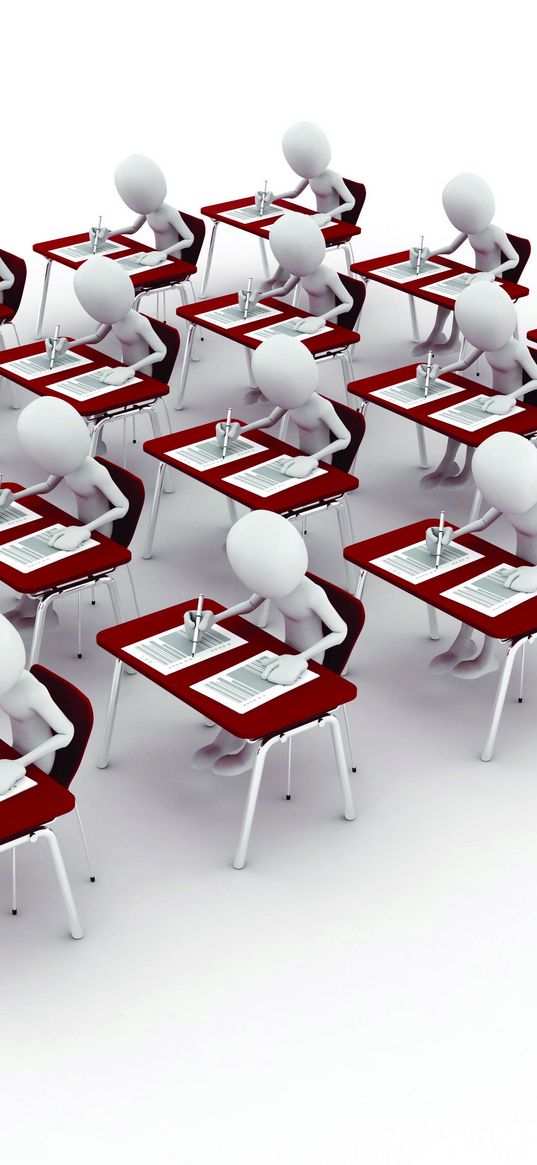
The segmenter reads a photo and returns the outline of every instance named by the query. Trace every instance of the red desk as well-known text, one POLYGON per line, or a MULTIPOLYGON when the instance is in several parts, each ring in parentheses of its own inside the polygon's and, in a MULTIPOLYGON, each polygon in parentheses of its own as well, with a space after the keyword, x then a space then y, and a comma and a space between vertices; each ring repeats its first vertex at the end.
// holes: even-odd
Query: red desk
MULTIPOLYGON (((517 652, 533 641, 537 632, 537 596, 508 611, 493 617, 467 607, 442 593, 504 562, 516 566, 529 564, 507 551, 473 535, 466 535, 460 540, 462 544, 481 553, 483 558, 416 585, 392 574, 371 561, 423 539, 427 528, 438 525, 438 515, 435 516, 354 544, 345 549, 345 557, 362 571, 358 588, 362 593, 366 577, 370 573, 425 602, 429 607, 442 611, 490 637, 509 644, 507 655, 501 672, 488 735, 481 757, 482 761, 491 759, 510 677, 517 652)), ((446 519, 446 523, 456 530, 457 526, 446 519)))
MULTIPOLYGON (((187 377, 195 331, 198 326, 242 345, 248 354, 253 351, 263 342, 251 334, 263 328, 296 317, 308 318, 311 313, 268 296, 261 301, 264 305, 275 308, 277 314, 264 321, 248 322, 229 329, 225 329, 210 321, 200 318, 209 312, 237 303, 237 291, 217 298, 198 302, 177 308, 176 313, 179 317, 185 319, 189 324, 176 405, 176 409, 181 409, 183 405, 187 377)), ((297 343, 303 343, 312 353, 316 359, 324 359, 345 351, 360 340, 360 334, 327 321, 329 332, 309 335, 306 340, 297 340, 297 343)))
MULTIPOLYGON (((287 645, 245 619, 236 617, 225 621, 225 627, 245 640, 245 644, 229 650, 213 659, 204 660, 166 677, 126 652, 124 647, 148 636, 160 634, 182 624, 185 612, 197 607, 197 597, 180 604, 100 632, 96 635, 98 644, 115 658, 116 662, 98 766, 104 769, 107 765, 122 672, 124 665, 132 667, 203 716, 241 739, 260 741, 253 768, 242 831, 234 863, 236 868, 243 867, 266 753, 273 744, 297 732, 329 724, 333 735, 338 771, 342 788, 346 819, 352 820, 355 815, 339 726, 332 710, 353 700, 357 694, 355 685, 311 661, 308 666, 319 678, 245 713, 238 713, 194 690, 193 685, 264 650, 269 650, 279 655, 293 653, 287 645)), ((205 608, 217 613, 225 609, 220 604, 206 597, 205 608)))
MULTIPOLYGON (((33 250, 47 260, 36 330, 37 339, 41 336, 44 315, 48 293, 52 262, 56 262, 73 270, 78 269, 87 259, 74 260, 57 254, 57 250, 89 240, 89 232, 85 232, 76 235, 37 243, 33 245, 33 250)), ((141 265, 139 270, 129 275, 137 293, 135 307, 143 293, 183 282, 196 273, 196 267, 181 260, 173 258, 171 262, 160 268, 148 269, 141 265)), ((116 235, 111 237, 111 241, 123 244, 125 248, 108 256, 112 260, 123 258, 136 252, 150 253, 153 249, 127 236, 116 235)))
MULTIPOLYGON (((166 466, 177 470, 217 491, 234 505, 239 503, 253 510, 268 510, 290 519, 319 509, 335 507, 337 513, 343 550, 345 543, 345 528, 342 519, 344 509, 349 529, 352 530, 352 522, 348 505, 348 494, 359 487, 359 479, 328 464, 319 464, 328 471, 321 476, 303 479, 300 483, 267 497, 256 495, 225 479, 231 475, 283 454, 297 456, 300 451, 263 430, 252 430, 247 437, 263 445, 264 450, 203 472, 173 459, 169 452, 214 436, 216 421, 185 430, 144 443, 144 451, 158 460, 159 464, 151 510, 147 537, 143 557, 149 559, 152 555, 154 538, 166 466)), ((353 581, 351 576, 347 581, 352 589, 353 581)), ((233 520, 237 517, 232 507, 233 520)))
MULTIPOLYGON (((235 227, 259 239, 265 275, 269 278, 269 272, 265 244, 269 237, 270 228, 278 218, 270 215, 260 217, 253 222, 245 223, 228 217, 227 212, 247 206, 255 207, 255 198, 251 196, 201 207, 201 213, 213 223, 206 266, 201 291, 201 298, 205 295, 212 263, 217 230, 220 224, 235 227)), ((352 263, 352 238, 360 234, 361 227, 341 221, 335 220, 322 230, 327 249, 341 246, 350 248, 350 257, 352 263)), ((280 206, 286 210, 308 215, 312 215, 318 212, 290 200, 276 199, 273 205, 280 206)))
MULTIPOLYGON (((28 572, 21 571, 0 560, 0 581, 20 594, 33 596, 38 602, 28 668, 37 661, 41 644, 47 608, 55 597, 66 591, 77 591, 103 581, 108 587, 116 619, 119 623, 122 617, 121 606, 113 573, 119 566, 129 563, 131 559, 130 551, 96 531, 90 536, 98 542, 97 546, 71 554, 65 558, 28 572)), ((80 521, 43 498, 37 495, 22 500, 21 504, 36 514, 36 518, 0 534, 0 548, 11 542, 41 530, 53 523, 69 525, 82 525, 80 521)), ((2 488, 10 488, 14 493, 23 488, 19 483, 4 482, 2 488)))

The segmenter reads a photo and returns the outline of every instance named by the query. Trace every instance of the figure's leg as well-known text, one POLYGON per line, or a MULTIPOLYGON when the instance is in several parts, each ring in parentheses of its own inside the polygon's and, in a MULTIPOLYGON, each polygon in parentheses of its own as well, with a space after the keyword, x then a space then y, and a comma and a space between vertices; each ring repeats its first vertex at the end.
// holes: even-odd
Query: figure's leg
POLYGON ((440 348, 450 346, 450 341, 446 339, 443 329, 450 315, 450 308, 438 307, 433 327, 428 337, 423 341, 415 345, 414 350, 417 354, 428 351, 431 347, 435 353, 440 348))
POLYGON ((196 751, 192 759, 192 769, 197 770, 209 769, 220 759, 234 756, 241 753, 245 743, 244 741, 225 730, 221 728, 210 745, 196 751))
POLYGON ((471 477, 472 464, 474 451, 471 447, 467 447, 464 465, 460 472, 456 475, 448 474, 446 482, 447 485, 458 485, 466 483, 471 477))
POLYGON ((485 636, 481 651, 473 660, 465 659, 458 663, 454 669, 454 673, 458 678, 473 679, 482 676, 498 669, 499 665, 495 650, 495 641, 489 637, 485 636))
POLYGON ((470 660, 475 654, 477 647, 472 628, 465 624, 461 624, 460 630, 450 648, 432 659, 429 665, 430 670, 438 674, 453 670, 464 661, 470 660))
POLYGON ((459 466, 456 460, 456 454, 461 444, 455 439, 450 437, 447 442, 445 454, 437 467, 432 473, 424 475, 421 479, 420 484, 424 487, 433 487, 440 484, 443 484, 446 479, 458 479, 460 473, 459 466))

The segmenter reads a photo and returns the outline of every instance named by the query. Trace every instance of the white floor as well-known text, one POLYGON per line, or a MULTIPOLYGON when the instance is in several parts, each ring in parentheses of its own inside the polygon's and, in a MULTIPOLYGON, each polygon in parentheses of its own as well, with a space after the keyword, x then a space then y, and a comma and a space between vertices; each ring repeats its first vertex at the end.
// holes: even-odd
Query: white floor
MULTIPOLYGON (((3 1160, 9 1161, 183 1161, 189 1165, 358 1162, 374 1165, 520 1165, 534 1160, 536 1123, 534 1112, 537 865, 537 784, 534 759, 537 658, 528 657, 527 701, 519 707, 511 691, 492 764, 479 761, 497 677, 470 684, 429 674, 427 663, 437 649, 427 637, 425 610, 410 598, 372 579, 366 596, 367 622, 349 672, 360 692, 350 714, 360 771, 353 779, 357 821, 343 821, 328 739, 311 735, 297 742, 294 799, 286 804, 284 756, 272 755, 261 793, 247 868, 238 873, 230 867, 248 778, 223 779, 190 771, 190 755, 210 734, 190 713, 140 677, 125 678, 109 770, 94 765, 113 663, 95 644, 95 631, 111 622, 106 596, 85 610, 86 655, 75 660, 74 604, 59 606, 60 626, 46 633, 42 661, 78 682, 93 701, 97 725, 76 785, 97 872, 96 885, 88 883, 74 820, 60 821, 58 831, 87 937, 77 944, 69 938, 47 853, 36 845, 19 855, 20 916, 10 917, 9 858, 1 860, 0 936, 2 945, 3 1160)), ((136 538, 134 566, 144 609, 153 610, 202 591, 226 602, 241 597, 223 554, 227 509, 217 495, 177 474, 174 495, 164 496, 153 561, 139 558, 148 513, 136 538)), ((414 426, 372 409, 357 467, 362 484, 352 503, 357 536, 363 537, 437 513, 447 496, 420 491, 414 426)), ((173 414, 178 429, 223 414, 229 404, 249 419, 256 411, 239 405, 247 383, 242 354, 231 343, 209 336, 191 376, 185 412, 173 414)), ((400 365, 411 358, 405 297, 370 286, 356 358, 357 373, 400 365)), ((312 569, 345 584, 334 517, 312 521, 308 541, 312 569)), ((13 440, 17 414, 8 408, 5 381, 1 392, 0 463, 5 476, 35 481, 35 469, 22 460, 13 440)), ((129 459, 151 494, 155 465, 141 450, 142 431, 129 459)), ((453 521, 462 521, 470 508, 471 489, 450 490, 446 508, 453 521)), ((51 293, 69 325, 69 281, 62 272, 51 293)), ((322 367, 323 390, 341 396, 338 365, 322 367)), ((212 284, 216 291, 238 283, 223 273, 223 249, 212 284)), ((245 279, 251 255, 232 258, 245 279)), ((109 454, 119 456, 120 431, 109 438, 109 454)), ((444 644, 456 626, 445 618, 440 625, 444 644)), ((511 537, 499 523, 494 538, 511 537)))

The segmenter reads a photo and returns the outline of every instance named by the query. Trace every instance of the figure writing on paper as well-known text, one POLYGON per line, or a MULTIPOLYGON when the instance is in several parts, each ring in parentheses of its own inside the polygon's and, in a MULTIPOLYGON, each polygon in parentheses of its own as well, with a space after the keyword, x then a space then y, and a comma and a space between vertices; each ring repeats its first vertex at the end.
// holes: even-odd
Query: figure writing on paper
MULTIPOLYGON (((205 608, 200 625, 201 633, 218 623, 238 615, 248 615, 269 598, 284 619, 286 643, 297 653, 283 655, 270 662, 262 678, 277 684, 288 685, 295 683, 306 670, 308 660, 323 661, 325 650, 344 641, 348 628, 327 598, 325 591, 306 576, 308 558, 305 543, 294 526, 281 516, 267 511, 247 513, 233 526, 227 537, 226 549, 231 567, 239 580, 251 593, 249 598, 216 615, 205 608)), ((256 745, 237 738, 221 729, 212 743, 194 754, 193 765, 195 769, 210 768, 216 773, 237 774, 250 768, 256 745)), ((192 639, 196 625, 196 610, 185 616, 185 629, 192 639)))
POLYGON ((277 199, 295 199, 309 186, 316 198, 317 212, 314 218, 320 227, 327 225, 332 218, 340 218, 342 214, 352 210, 355 204, 354 197, 339 174, 329 168, 331 157, 330 143, 322 130, 312 122, 301 121, 289 128, 284 135, 282 141, 283 153, 290 167, 300 178, 296 186, 289 190, 276 195, 269 191, 257 191, 256 196, 256 206, 259 211, 261 206, 270 205, 277 199))
MULTIPOLYGON (((313 334, 325 326, 327 321, 334 321, 352 307, 352 298, 339 276, 333 269, 323 263, 326 253, 326 247, 320 227, 309 217, 288 212, 270 227, 269 240, 272 251, 279 265, 272 279, 264 282, 255 293, 251 293, 249 301, 252 306, 263 296, 286 297, 299 283, 308 296, 309 316, 295 324, 298 331, 313 334)), ((247 292, 239 292, 239 302, 243 303, 247 292)))
POLYGON ((10 289, 14 283, 14 276, 1 256, 0 257, 0 303, 3 303, 4 299, 4 291, 10 289))
MULTIPOLYGON (((287 415, 297 425, 299 436, 298 444, 302 455, 287 458, 282 471, 291 477, 305 477, 318 467, 320 460, 330 462, 333 454, 347 447, 350 441, 350 434, 330 401, 318 394, 319 374, 315 359, 308 349, 285 336, 273 336, 259 346, 253 354, 252 367, 255 380, 266 400, 275 406, 267 416, 242 427, 236 421, 230 425, 228 440, 233 440, 253 430, 273 427, 287 415)), ((219 422, 216 428, 217 441, 223 446, 227 424, 219 422)))
MULTIPOLYGON (((89 259, 75 271, 73 285, 78 301, 87 313, 100 324, 92 333, 69 342, 63 337, 56 341, 55 351, 58 355, 67 350, 85 344, 98 344, 111 333, 120 343, 124 365, 96 375, 103 383, 119 386, 125 384, 138 371, 144 371, 150 376, 154 364, 159 362, 166 356, 166 347, 157 335, 147 318, 133 308, 135 293, 130 277, 115 262, 105 257, 96 256, 89 259)), ((52 349, 53 340, 46 340, 47 353, 52 349)))
POLYGON ((0 794, 4 794, 18 783, 25 775, 26 767, 31 764, 38 764, 40 769, 46 773, 51 771, 57 750, 66 747, 73 738, 74 727, 52 699, 46 687, 26 669, 26 655, 23 642, 18 632, 4 616, 0 614, 0 708, 7 716, 11 722, 13 747, 21 755, 16 759, 0 759, 0 794))
MULTIPOLYGON (((455 532, 457 540, 467 534, 483 532, 504 514, 516 533, 516 554, 532 565, 514 568, 503 584, 514 591, 529 593, 537 592, 537 448, 521 435, 501 431, 491 436, 476 450, 472 465, 472 471, 476 487, 489 507, 481 518, 467 524, 455 532)), ((431 670, 438 672, 452 670, 456 676, 471 679, 497 669, 498 663, 494 648, 495 641, 486 636, 480 651, 475 639, 476 632, 462 623, 458 634, 450 649, 431 660, 431 670)), ((430 553, 435 553, 438 540, 438 528, 434 527, 427 530, 426 541, 430 553)), ((442 547, 447 546, 455 534, 450 527, 445 527, 442 536, 442 547)))
MULTIPOLYGON (((450 180, 444 189, 442 196, 443 205, 448 218, 458 233, 452 241, 434 248, 413 246, 410 251, 410 262, 416 266, 419 254, 424 265, 430 255, 449 255, 457 250, 467 240, 474 250, 474 259, 477 274, 467 274, 467 281, 482 280, 492 281, 496 277, 504 275, 518 265, 518 254, 503 229, 492 222, 495 211, 495 200, 492 190, 482 178, 472 173, 461 173, 450 180)), ((449 340, 442 332, 450 314, 450 308, 439 307, 433 328, 426 340, 416 346, 415 350, 424 352, 431 348, 435 352, 442 348, 451 348, 457 340, 457 327, 455 318, 449 340)))
MULTIPOLYGON (((517 320, 515 306, 503 288, 497 283, 474 282, 458 296, 455 308, 456 323, 469 347, 467 355, 441 367, 432 365, 431 378, 443 377, 446 373, 464 371, 473 366, 484 355, 492 371, 492 386, 499 395, 490 398, 482 405, 483 411, 506 416, 518 401, 530 393, 529 403, 534 403, 531 395, 537 388, 537 365, 532 358, 526 344, 517 338, 517 320)), ((460 445, 455 438, 449 438, 443 458, 433 473, 425 475, 422 479, 423 485, 458 484, 467 481, 470 476, 473 450, 468 446, 464 468, 460 468, 456 458, 460 445)), ((417 371, 418 381, 422 381, 426 371, 422 364, 417 371)))
MULTIPOLYGON (((83 545, 96 529, 106 536, 111 534, 113 523, 128 513, 128 501, 116 485, 106 467, 89 455, 90 447, 90 435, 84 420, 68 402, 52 397, 43 397, 35 400, 22 411, 17 422, 18 437, 23 451, 40 469, 48 474, 44 480, 14 494, 8 489, 0 490, 0 507, 31 496, 47 494, 63 482, 71 489, 76 499, 78 516, 82 523, 54 533, 49 542, 58 550, 72 551, 83 545)), ((35 617, 36 601, 24 595, 11 614, 22 620, 35 617)))
POLYGON ((139 264, 154 266, 168 258, 178 256, 193 244, 194 236, 177 209, 166 203, 167 185, 165 177, 159 166, 151 159, 142 155, 131 155, 122 161, 116 169, 114 177, 116 188, 123 201, 136 215, 134 222, 124 227, 110 229, 104 228, 92 228, 90 235, 92 244, 96 238, 102 242, 112 235, 132 235, 138 232, 145 223, 153 230, 156 250, 139 254, 139 264))

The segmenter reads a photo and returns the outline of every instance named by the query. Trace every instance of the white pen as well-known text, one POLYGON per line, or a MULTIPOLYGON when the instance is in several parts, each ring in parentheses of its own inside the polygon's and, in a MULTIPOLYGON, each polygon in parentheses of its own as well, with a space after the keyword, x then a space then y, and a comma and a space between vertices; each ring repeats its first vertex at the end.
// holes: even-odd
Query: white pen
POLYGON ((97 228, 94 228, 94 239, 92 253, 94 256, 96 253, 99 240, 99 236, 101 228, 102 216, 99 216, 98 224, 97 228))
POLYGON ((442 511, 440 516, 439 529, 437 543, 435 565, 435 569, 438 569, 440 561, 442 550, 442 542, 444 530, 445 522, 445 513, 446 512, 442 511))
POLYGON ((424 385, 424 394, 425 400, 427 397, 430 383, 430 379, 432 363, 432 351, 428 351, 428 356, 426 369, 426 373, 424 385))
POLYGON ((203 612, 204 595, 200 594, 199 596, 197 609, 195 617, 195 624, 192 645, 191 658, 194 657, 199 637, 199 627, 203 612))
POLYGON ((420 245, 418 251, 417 261, 416 268, 416 275, 419 276, 420 272, 424 239, 424 237, 422 234, 420 241, 420 245))
POLYGON ((265 178, 264 187, 264 191, 263 189, 261 200, 259 212, 259 216, 261 217, 263 216, 266 199, 267 193, 267 187, 268 183, 265 178))
POLYGON ((55 328, 54 336, 51 349, 49 364, 49 372, 53 369, 56 352, 56 349, 59 336, 60 326, 58 323, 55 328))
POLYGON ((232 411, 230 407, 227 413, 227 417, 225 425, 224 439, 222 451, 222 459, 225 459, 227 452, 228 443, 229 439, 229 431, 231 423, 232 411))
POLYGON ((248 283, 247 291, 246 294, 243 315, 243 317, 246 321, 248 315, 249 305, 251 296, 253 279, 254 278, 250 277, 248 283))

